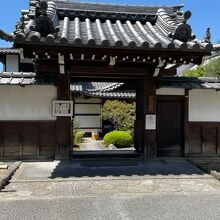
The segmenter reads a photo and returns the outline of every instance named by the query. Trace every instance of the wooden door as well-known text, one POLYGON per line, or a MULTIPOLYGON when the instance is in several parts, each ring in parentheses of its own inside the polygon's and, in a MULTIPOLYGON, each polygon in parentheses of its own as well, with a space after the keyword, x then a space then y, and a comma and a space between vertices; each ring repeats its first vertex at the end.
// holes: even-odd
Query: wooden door
POLYGON ((157 107, 157 148, 158 156, 179 157, 183 155, 183 135, 184 125, 183 121, 184 117, 183 118, 184 108, 183 101, 180 99, 176 98, 169 99, 161 97, 162 98, 158 98, 157 107))

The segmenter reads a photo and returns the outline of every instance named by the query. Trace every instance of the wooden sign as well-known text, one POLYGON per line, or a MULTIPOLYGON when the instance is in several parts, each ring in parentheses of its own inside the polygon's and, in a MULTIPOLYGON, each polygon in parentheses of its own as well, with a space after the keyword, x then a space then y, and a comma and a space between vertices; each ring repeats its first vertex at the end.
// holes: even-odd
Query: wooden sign
POLYGON ((148 98, 148 113, 154 113, 155 111, 155 95, 149 95, 148 98))
POLYGON ((53 103, 53 116, 62 117, 71 117, 73 114, 73 101, 61 100, 54 100, 53 103))

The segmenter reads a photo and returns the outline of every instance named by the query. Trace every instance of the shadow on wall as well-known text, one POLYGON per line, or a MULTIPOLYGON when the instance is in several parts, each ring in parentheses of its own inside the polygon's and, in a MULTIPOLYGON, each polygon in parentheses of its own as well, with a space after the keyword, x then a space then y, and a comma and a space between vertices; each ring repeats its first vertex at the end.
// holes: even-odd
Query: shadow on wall
POLYGON ((60 161, 55 168, 51 174, 50 179, 58 178, 81 177, 106 177, 111 176, 115 177, 126 176, 137 176, 152 175, 154 176, 159 175, 163 175, 165 176, 170 175, 179 175, 183 174, 188 175, 204 175, 204 173, 200 170, 190 163, 184 160, 176 162, 168 162, 164 160, 143 161, 137 160, 124 160, 114 161, 110 160, 88 161, 60 161))

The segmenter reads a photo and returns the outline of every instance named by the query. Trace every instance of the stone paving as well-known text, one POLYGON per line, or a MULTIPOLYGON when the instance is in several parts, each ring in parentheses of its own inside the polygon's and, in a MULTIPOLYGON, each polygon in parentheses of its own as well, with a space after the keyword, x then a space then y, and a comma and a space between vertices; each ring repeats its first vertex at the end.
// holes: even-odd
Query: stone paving
POLYGON ((20 166, 21 162, 17 161, 19 162, 0 162, 1 167, 0 170, 0 191, 1 189, 8 181, 14 173, 18 168, 20 166), (2 167, 6 167, 7 168, 2 168, 2 167))
POLYGON ((83 181, 45 182, 30 182, 16 183, 14 182, 5 187, 0 193, 0 197, 8 198, 23 197, 40 197, 49 195, 55 197, 89 196, 102 195, 109 194, 107 195, 122 194, 132 193, 149 194, 160 194, 173 193, 182 194, 203 193, 220 194, 220 184, 215 179, 209 178, 211 179, 156 179, 134 180, 105 180, 87 181, 83 181))
MULTIPOLYGON (((93 177, 85 176, 78 177, 71 173, 68 178, 57 177, 52 179, 50 178, 48 170, 51 171, 50 176, 59 165, 59 161, 54 162, 39 162, 33 166, 33 163, 23 163, 20 168, 15 174, 10 183, 0 193, 0 198, 9 199, 24 198, 53 197, 95 196, 100 195, 116 195, 132 193, 143 194, 181 194, 185 195, 194 193, 215 195, 220 193, 220 183, 210 175, 206 174, 186 161, 176 162, 166 162, 166 163, 159 161, 138 164, 146 168, 146 172, 142 175, 134 175, 104 176, 97 176, 93 177), (162 176, 160 168, 163 164, 166 171, 162 176), (158 169, 158 174, 154 175, 149 174, 149 170, 153 172, 158 169), (35 170, 35 177, 31 174, 34 168, 35 170), (37 171, 36 165, 39 166, 37 171), (165 175, 166 172, 170 174, 165 175), (170 170, 168 172, 168 166, 170 170)), ((123 171, 123 167, 105 167, 104 169, 110 170, 115 169, 123 171)), ((85 169, 88 173, 88 170, 100 169, 96 167, 90 168, 80 167, 78 163, 78 169, 85 169)), ((63 165, 62 166, 63 171, 70 166, 70 161, 63 165)), ((127 170, 135 168, 131 166, 126 168, 127 170)), ((72 165, 76 163, 75 161, 72 165)))

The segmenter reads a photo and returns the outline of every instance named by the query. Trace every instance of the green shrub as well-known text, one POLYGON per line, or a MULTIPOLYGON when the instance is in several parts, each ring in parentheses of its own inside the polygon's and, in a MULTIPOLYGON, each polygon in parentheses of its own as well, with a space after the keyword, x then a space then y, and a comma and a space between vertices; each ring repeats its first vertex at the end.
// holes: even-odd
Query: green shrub
POLYGON ((104 144, 107 145, 113 144, 114 145, 118 148, 121 148, 130 147, 132 143, 132 137, 128 132, 122 131, 115 131, 117 130, 110 132, 105 135, 104 138, 104 144))
POLYGON ((101 113, 101 117, 103 121, 104 120, 111 122, 114 126, 116 130, 120 131, 124 131, 128 132, 133 135, 134 128, 135 114, 135 104, 134 102, 130 103, 124 102, 126 101, 112 100, 107 100, 102 107, 101 113))
POLYGON ((74 145, 78 145, 82 142, 83 136, 84 138, 85 132, 84 131, 78 131, 74 133, 74 145))

